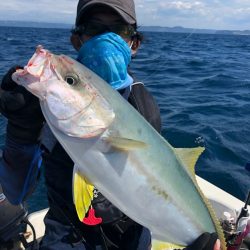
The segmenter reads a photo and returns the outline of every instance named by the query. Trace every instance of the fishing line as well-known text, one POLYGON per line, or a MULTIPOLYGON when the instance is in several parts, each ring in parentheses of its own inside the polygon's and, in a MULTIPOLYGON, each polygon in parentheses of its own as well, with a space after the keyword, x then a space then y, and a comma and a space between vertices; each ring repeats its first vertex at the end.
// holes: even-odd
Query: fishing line
MULTIPOLYGON (((197 29, 192 29, 192 31, 180 42, 176 44, 176 48, 180 48, 184 43, 185 45, 186 40, 190 38, 194 33, 197 29)), ((149 74, 146 78, 142 79, 143 82, 150 78, 157 70, 156 68, 154 71, 149 74)), ((161 58, 164 54, 164 52, 162 52, 158 57, 153 60, 153 62, 161 58)), ((166 62, 161 65, 163 66, 167 63, 166 62)))

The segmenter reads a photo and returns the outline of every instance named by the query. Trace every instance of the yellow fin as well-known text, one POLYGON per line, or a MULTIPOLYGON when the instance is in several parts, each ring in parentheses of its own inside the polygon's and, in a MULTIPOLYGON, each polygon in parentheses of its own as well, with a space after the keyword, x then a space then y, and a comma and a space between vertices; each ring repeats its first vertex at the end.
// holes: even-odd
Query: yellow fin
POLYGON ((209 201, 204 195, 197 183, 195 175, 195 165, 199 157, 204 150, 206 148, 200 147, 196 147, 198 148, 174 148, 175 151, 181 161, 182 161, 183 165, 187 167, 194 181, 194 183, 203 200, 204 201, 209 212, 215 227, 216 231, 221 242, 221 248, 222 250, 226 250, 226 244, 223 231, 222 229, 219 221, 212 206, 209 201))
POLYGON ((185 247, 183 246, 182 246, 170 243, 157 240, 153 239, 152 241, 152 245, 151 250, 165 250, 178 249, 182 249, 185 247))
POLYGON ((128 151, 130 150, 143 148, 147 147, 147 144, 144 142, 136 140, 126 138, 116 137, 105 137, 101 139, 111 147, 111 148, 121 150, 128 151))
POLYGON ((176 153, 177 154, 184 165, 185 167, 186 165, 188 169, 192 174, 193 177, 195 174, 195 165, 198 159, 201 154, 205 149, 204 147, 199 147, 195 148, 174 148, 174 149, 176 153))
POLYGON ((82 175, 81 174, 78 169, 77 166, 74 166, 73 181, 73 198, 79 220, 82 221, 84 218, 91 204, 93 197, 94 186, 82 175))

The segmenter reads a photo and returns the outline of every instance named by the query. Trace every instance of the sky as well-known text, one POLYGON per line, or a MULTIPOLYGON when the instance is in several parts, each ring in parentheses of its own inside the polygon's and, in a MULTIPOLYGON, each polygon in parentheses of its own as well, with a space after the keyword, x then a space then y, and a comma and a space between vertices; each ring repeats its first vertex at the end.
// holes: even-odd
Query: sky
MULTIPOLYGON (((162 26, 167 27, 182 26, 188 28, 218 29, 239 30, 250 30, 250 0, 205 0, 201 1, 189 0, 182 1, 160 0, 135 0, 138 25, 143 26, 162 26)), ((0 20, 11 20, 30 21, 49 22, 74 24, 76 8, 78 0, 21 0, 0 0, 0 20)))

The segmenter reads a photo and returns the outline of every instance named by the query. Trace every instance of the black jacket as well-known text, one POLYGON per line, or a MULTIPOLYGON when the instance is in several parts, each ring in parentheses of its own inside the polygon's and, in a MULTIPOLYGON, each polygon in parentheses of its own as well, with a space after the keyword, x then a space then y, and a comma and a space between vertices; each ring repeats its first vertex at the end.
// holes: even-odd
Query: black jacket
MULTIPOLYGON (((53 217, 60 222, 68 224, 69 220, 75 224, 82 231, 87 231, 89 226, 85 226, 83 223, 79 222, 72 198, 72 177, 74 164, 61 145, 57 142, 51 152, 44 157, 45 175, 45 179, 48 192, 49 204, 50 209, 49 213, 50 217, 53 217)), ((134 83, 127 98, 125 91, 121 91, 121 94, 130 102, 159 133, 161 129, 161 122, 159 109, 151 94, 150 94, 142 83, 134 83)), ((99 192, 98 193, 97 197, 93 199, 92 205, 96 212, 96 216, 103 218, 103 224, 112 224, 128 218, 122 212, 112 204, 99 192)), ((131 225, 131 219, 127 224, 131 225)), ((89 229, 89 230, 93 230, 93 228, 89 229)))

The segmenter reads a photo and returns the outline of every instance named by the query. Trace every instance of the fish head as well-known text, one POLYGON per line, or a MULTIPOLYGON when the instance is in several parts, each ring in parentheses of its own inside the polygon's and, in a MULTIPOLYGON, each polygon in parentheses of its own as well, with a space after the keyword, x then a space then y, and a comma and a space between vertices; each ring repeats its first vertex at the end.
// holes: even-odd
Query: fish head
POLYGON ((35 53, 23 70, 19 70, 12 75, 12 79, 18 84, 23 86, 34 95, 39 98, 43 113, 46 119, 56 128, 67 135, 82 138, 87 138, 97 136, 101 134, 107 129, 114 119, 115 115, 107 100, 102 95, 98 89, 91 84, 90 77, 90 71, 78 62, 64 55, 55 55, 44 49, 40 46, 38 46, 35 53))

